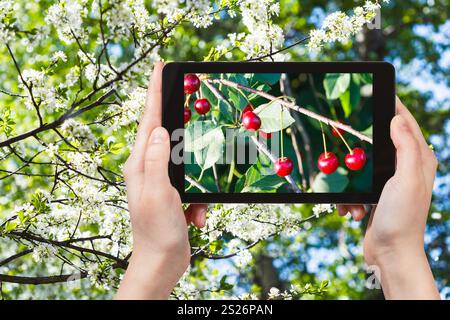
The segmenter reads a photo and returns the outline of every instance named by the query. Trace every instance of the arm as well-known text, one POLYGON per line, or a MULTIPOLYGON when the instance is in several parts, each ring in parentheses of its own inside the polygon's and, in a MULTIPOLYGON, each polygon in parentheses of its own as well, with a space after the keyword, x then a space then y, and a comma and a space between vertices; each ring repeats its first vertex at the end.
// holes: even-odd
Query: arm
POLYGON ((115 298, 120 299, 167 299, 177 282, 189 265, 191 252, 188 237, 188 224, 192 223, 199 227, 203 227, 205 223, 206 205, 192 205, 184 212, 178 192, 172 187, 168 174, 168 164, 170 153, 169 133, 161 125, 161 77, 163 64, 159 63, 155 65, 146 100, 146 109, 139 126, 135 144, 132 152, 124 167, 124 171, 133 235, 133 251, 129 265, 115 298))
MULTIPOLYGON (((416 121, 403 104, 397 98, 397 114, 391 122, 391 138, 396 148, 397 165, 395 174, 385 185, 378 204, 370 218, 364 241, 364 256, 367 264, 379 267, 382 287, 386 299, 440 299, 424 249, 424 235, 428 213, 430 206, 433 186, 437 164, 436 157, 428 146, 416 121)), ((340 215, 346 215, 349 211, 356 220, 362 219, 365 213, 363 207, 358 205, 339 205, 338 210, 340 215)))

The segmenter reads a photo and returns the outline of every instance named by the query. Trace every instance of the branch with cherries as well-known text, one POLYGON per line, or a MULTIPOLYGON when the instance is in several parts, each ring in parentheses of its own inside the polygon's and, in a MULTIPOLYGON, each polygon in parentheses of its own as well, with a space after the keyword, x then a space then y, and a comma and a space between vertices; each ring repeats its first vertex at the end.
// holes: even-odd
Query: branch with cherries
POLYGON ((372 175, 371 155, 372 151, 372 75, 340 73, 320 74, 279 74, 256 73, 252 74, 185 74, 184 79, 184 94, 185 152, 193 154, 194 162, 185 165, 186 180, 185 191, 196 192, 338 192, 357 190, 361 191, 370 190, 372 175), (255 163, 243 164, 236 161, 236 153, 239 148, 235 139, 239 135, 248 136, 259 152, 255 163), (225 129, 232 132, 230 161, 225 164, 221 161, 225 147, 231 141, 224 136, 225 129), (281 152, 274 152, 270 146, 277 142, 281 152), (199 124, 202 128, 201 136, 196 135, 199 124))

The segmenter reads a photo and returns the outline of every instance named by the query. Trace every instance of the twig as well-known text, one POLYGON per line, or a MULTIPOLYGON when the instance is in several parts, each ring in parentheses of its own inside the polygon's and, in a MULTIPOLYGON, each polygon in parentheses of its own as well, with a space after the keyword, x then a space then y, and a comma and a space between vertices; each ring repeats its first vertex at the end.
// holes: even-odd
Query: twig
POLYGON ((5 265, 12 261, 17 259, 28 254, 32 252, 34 250, 28 249, 13 255, 1 261, 0 262, 0 267, 5 265))
POLYGON ((215 164, 212 167, 213 170, 213 174, 216 186, 218 192, 222 192, 221 191, 218 175, 217 170, 217 168, 215 164))
MULTIPOLYGON (((273 154, 267 149, 265 145, 258 140, 257 137, 253 136, 252 135, 251 140, 254 144, 255 144, 259 151, 263 153, 265 155, 270 159, 273 164, 276 160, 273 154)), ((302 192, 298 186, 293 179, 291 175, 288 175, 284 177, 291 186, 293 189, 295 193, 300 193, 302 192)))
POLYGON ((12 59, 16 69, 23 84, 27 89, 30 95, 32 102, 37 114, 39 121, 40 125, 44 124, 43 123, 43 119, 40 113, 39 106, 34 97, 32 89, 32 84, 33 83, 29 84, 23 79, 22 73, 18 63, 9 45, 7 43, 6 45, 7 49, 12 59))
POLYGON ((2 274, 0 274, 0 282, 7 282, 21 284, 39 285, 42 284, 51 284, 64 282, 78 280, 82 278, 87 278, 87 272, 82 272, 74 274, 69 274, 54 276, 33 277, 19 276, 13 276, 2 274))
POLYGON ((263 91, 257 90, 235 82, 225 79, 220 79, 211 78, 204 80, 211 83, 221 83, 228 86, 235 88, 244 90, 255 94, 265 98, 272 101, 275 100, 282 105, 293 110, 315 119, 324 123, 328 125, 332 125, 345 131, 352 134, 360 139, 368 142, 372 144, 373 142, 372 138, 371 138, 352 128, 352 127, 330 119, 324 116, 318 114, 305 108, 298 106, 294 103, 288 102, 278 98, 263 91))
MULTIPOLYGON (((297 112, 290 110, 292 115, 295 120, 294 126, 292 129, 300 133, 301 137, 303 141, 303 146, 305 150, 306 156, 306 160, 310 171, 314 166, 314 162, 312 156, 311 140, 308 133, 304 127, 302 120, 297 112)), ((293 96, 291 88, 286 74, 284 73, 281 77, 280 85, 280 89, 284 96, 293 96)), ((297 154, 296 148, 299 149, 298 143, 294 132, 292 135, 293 139, 294 149, 297 154)), ((308 173, 309 180, 309 185, 312 185, 313 181, 312 175, 308 173)), ((305 171, 302 164, 301 166, 303 179, 306 179, 305 171)), ((301 152, 302 151, 298 150, 300 157, 301 159, 301 152)), ((306 182, 302 181, 304 187, 306 182)))
POLYGON ((271 57, 277 54, 287 50, 300 44, 304 42, 310 38, 309 36, 306 37, 297 41, 292 44, 282 48, 278 50, 265 55, 253 58, 252 58, 245 60, 249 62, 254 61, 261 61, 261 60, 266 58, 271 57))
POLYGON ((193 179, 193 178, 188 175, 185 175, 185 179, 191 184, 198 188, 201 192, 206 193, 211 193, 211 191, 210 191, 204 187, 199 183, 193 179))
POLYGON ((77 251, 81 253, 88 253, 104 257, 111 260, 116 262, 121 268, 126 269, 128 263, 122 259, 116 257, 108 253, 74 245, 72 243, 73 241, 69 242, 67 241, 57 241, 46 239, 28 232, 12 231, 6 234, 17 237, 31 241, 41 242, 42 243, 46 243, 60 247, 71 249, 77 251))
POLYGON ((305 176, 304 171, 302 160, 301 151, 300 151, 297 139, 292 129, 290 133, 290 134, 294 150, 297 158, 298 166, 299 173, 302 179, 302 183, 303 187, 306 191, 307 188, 307 185, 305 176))
POLYGON ((102 104, 103 101, 113 94, 115 90, 113 89, 107 92, 94 102, 74 112, 69 111, 56 120, 52 122, 38 127, 34 129, 6 140, 0 142, 0 147, 7 146, 30 137, 35 136, 41 132, 48 130, 53 129, 59 126, 66 120, 77 116, 102 104))

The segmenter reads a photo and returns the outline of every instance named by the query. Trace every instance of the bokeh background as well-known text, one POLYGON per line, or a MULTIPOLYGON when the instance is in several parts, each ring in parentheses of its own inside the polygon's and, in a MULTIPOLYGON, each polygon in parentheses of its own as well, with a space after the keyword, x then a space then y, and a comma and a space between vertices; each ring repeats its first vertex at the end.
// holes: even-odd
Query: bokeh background
MULTIPOLYGON (((327 44, 319 53, 310 52, 302 43, 283 52, 286 61, 340 61, 347 60, 362 61, 383 60, 393 63, 397 71, 397 94, 416 118, 429 142, 433 144, 439 163, 426 235, 426 251, 442 297, 450 298, 450 213, 450 160, 450 108, 450 25, 448 0, 394 0, 384 4, 381 13, 381 29, 365 29, 348 42, 327 44)), ((279 235, 260 242, 251 249, 252 256, 243 267, 241 260, 193 259, 192 264, 196 271, 183 285, 192 286, 205 279, 204 273, 227 276, 221 285, 233 295, 250 292, 264 299, 271 288, 288 289, 291 285, 329 281, 328 291, 321 296, 308 295, 303 298, 350 299, 379 299, 383 297, 381 290, 370 290, 365 287, 365 273, 361 247, 366 221, 360 223, 331 214, 315 221, 306 223, 300 232, 293 235, 279 235)), ((245 27, 240 20, 227 17, 226 12, 218 12, 223 17, 210 28, 195 28, 188 24, 182 24, 174 29, 170 39, 158 49, 159 56, 168 61, 204 60, 212 48, 225 41, 227 33, 244 31, 245 27)), ((273 19, 285 32, 284 46, 288 46, 307 36, 309 31, 319 27, 327 14, 337 10, 348 11, 356 5, 356 1, 318 0, 311 1, 280 0, 280 14, 273 19)), ((1 297, 5 299, 32 298, 58 299, 75 298, 80 299, 111 298, 114 292, 111 288, 99 286, 91 279, 84 279, 74 284, 66 283, 40 285, 1 283, 1 297)), ((60 46, 69 53, 77 47, 74 42, 71 47, 61 46, 56 30, 50 32, 41 52, 27 52, 27 38, 32 37, 33 27, 45 25, 44 13, 55 1, 33 1, 17 0, 21 13, 21 20, 30 33, 18 33, 13 48, 21 64, 39 67, 39 57, 60 46)), ((20 177, 12 179, 2 179, 0 183, 0 218, 4 218, 36 187, 47 187, 48 182, 38 180, 30 182, 20 177)), ((39 275, 58 272, 57 268, 30 256, 25 257, 6 266, 0 265, 0 274, 15 275, 39 275)), ((0 46, 0 89, 7 91, 16 91, 17 74, 4 42, 0 46)), ((29 112, 17 99, 0 92, 0 112, 5 120, 6 106, 14 111, 14 122, 25 128, 31 123, 29 112)), ((109 48, 111 55, 119 62, 133 55, 133 41, 116 43, 109 48)), ((19 244, 0 233, 0 261, 9 256, 19 244)), ((220 60, 242 60, 247 57, 237 49, 220 60)), ((312 206, 292 207, 299 212, 311 212, 312 206)), ((152 1, 146 1, 145 6, 154 14, 156 10, 152 1)), ((56 72, 63 76, 68 70, 62 66, 56 72)), ((6 163, 2 159, 0 167, 5 170, 6 163)), ((208 293, 202 293, 207 299, 212 296, 208 293)), ((146 80, 141 79, 143 88, 146 80)), ((224 242, 231 240, 224 237, 224 242)))

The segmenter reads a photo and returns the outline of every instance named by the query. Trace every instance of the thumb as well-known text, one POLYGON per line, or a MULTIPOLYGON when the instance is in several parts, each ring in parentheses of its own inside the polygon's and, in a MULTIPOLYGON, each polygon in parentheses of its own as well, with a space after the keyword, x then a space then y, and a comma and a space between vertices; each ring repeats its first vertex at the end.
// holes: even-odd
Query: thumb
POLYGON ((156 186, 160 183, 164 183, 168 181, 168 165, 170 154, 170 150, 169 135, 166 129, 160 127, 156 127, 152 132, 147 142, 147 145, 145 153, 145 177, 146 181, 150 182, 154 186, 156 186))
POLYGON ((407 121, 400 115, 396 115, 391 122, 391 137, 396 149, 396 173, 403 177, 410 177, 418 167, 420 159, 420 153, 419 146, 412 131, 409 127, 407 121))

